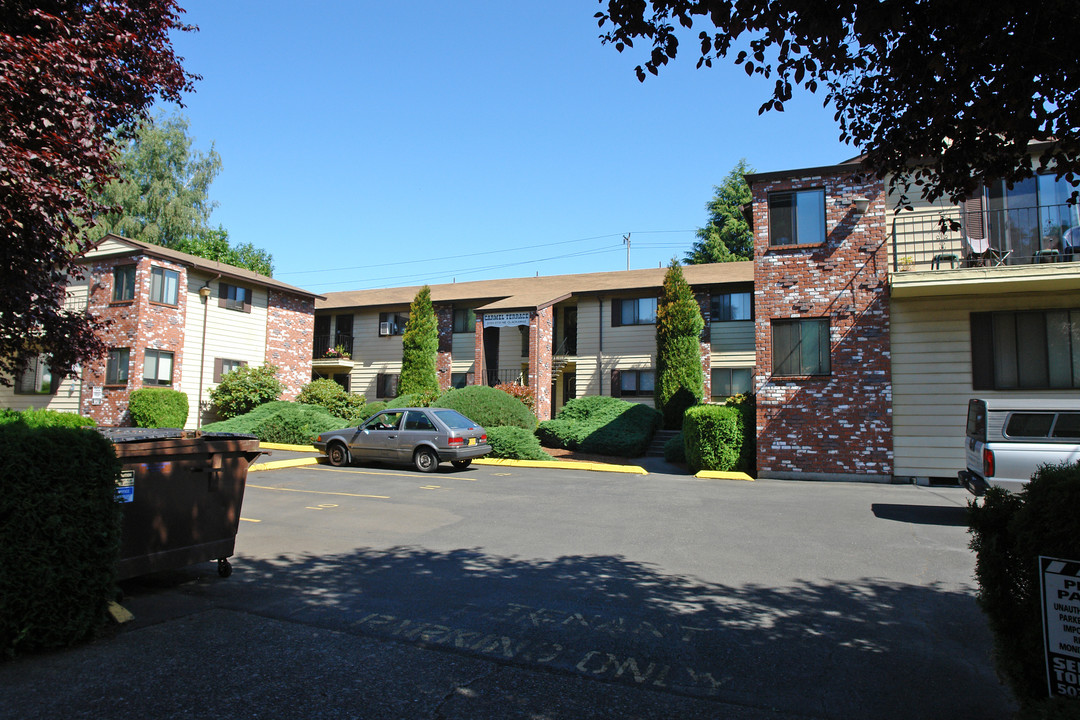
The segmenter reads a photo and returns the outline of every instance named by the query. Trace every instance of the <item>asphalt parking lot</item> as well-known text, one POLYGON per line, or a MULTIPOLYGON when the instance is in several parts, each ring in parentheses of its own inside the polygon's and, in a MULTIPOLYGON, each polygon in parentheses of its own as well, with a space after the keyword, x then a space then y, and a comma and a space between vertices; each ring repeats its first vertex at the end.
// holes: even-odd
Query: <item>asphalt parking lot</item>
MULTIPOLYGON (((247 628, 273 622, 314 642, 343 648, 324 664, 359 653, 354 664, 380 668, 382 681, 411 678, 410 669, 424 662, 471 668, 461 677, 448 677, 435 715, 390 704, 387 712, 352 712, 344 705, 376 691, 373 679, 358 687, 312 688, 330 698, 326 717, 631 717, 1006 718, 1014 708, 991 668, 989 631, 974 601, 973 565, 964 520, 967 497, 959 488, 771 481, 731 482, 662 474, 637 475, 476 465, 428 474, 392 467, 336 468, 318 465, 250 473, 231 579, 218 579, 210 565, 132 584, 125 604, 137 619, 91 649, 142 637, 163 643, 164 628, 192 633, 230 620, 247 628), (384 662, 401 652, 411 654, 389 677, 384 662)), ((65 667, 63 656, 0 665, 0 694, 46 690, 68 709, 86 701, 47 684, 47 675, 65 667)), ((328 665, 325 683, 342 683, 328 665)), ((424 689, 400 691, 423 701, 424 689)))

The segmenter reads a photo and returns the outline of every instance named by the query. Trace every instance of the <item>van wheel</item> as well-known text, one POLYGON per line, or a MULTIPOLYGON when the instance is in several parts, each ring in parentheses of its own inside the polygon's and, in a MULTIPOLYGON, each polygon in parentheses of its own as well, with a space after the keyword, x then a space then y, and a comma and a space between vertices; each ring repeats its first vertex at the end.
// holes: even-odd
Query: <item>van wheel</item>
POLYGON ((337 467, 348 465, 351 459, 348 451, 344 444, 336 442, 328 446, 327 454, 328 460, 330 465, 337 467))
POLYGON ((451 465, 458 470, 463 470, 467 468, 471 463, 471 459, 465 459, 463 460, 457 460, 451 461, 451 465))
POLYGON ((431 448, 421 447, 416 450, 413 457, 413 461, 416 469, 422 472, 432 472, 437 468, 439 461, 438 457, 431 448))

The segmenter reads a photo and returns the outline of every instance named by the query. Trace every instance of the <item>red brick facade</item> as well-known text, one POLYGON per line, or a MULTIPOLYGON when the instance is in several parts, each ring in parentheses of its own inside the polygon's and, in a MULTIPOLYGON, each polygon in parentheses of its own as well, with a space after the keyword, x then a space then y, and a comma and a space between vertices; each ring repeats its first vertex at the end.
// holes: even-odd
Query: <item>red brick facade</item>
POLYGON ((444 391, 451 387, 452 375, 453 315, 453 305, 435 305, 433 309, 436 315, 438 332, 438 345, 436 361, 436 370, 439 388, 444 391))
POLYGON ((548 306, 530 313, 529 338, 529 383, 535 399, 535 411, 538 418, 544 420, 551 419, 552 359, 554 332, 554 307, 548 306))
POLYGON ((752 184, 755 246, 755 310, 757 421, 757 467, 761 477, 777 477, 888 480, 893 470, 886 227, 886 202, 881 181, 839 172, 808 177, 761 180, 752 184), (828 318, 831 371, 826 375, 774 377, 773 340, 774 320, 828 318), (770 246, 769 193, 802 189, 825 189, 826 238, 823 245, 770 246), (856 196, 870 199, 869 210, 860 214, 851 202, 856 196))
POLYGON ((281 400, 294 400, 300 389, 310 381, 312 354, 314 343, 314 300, 269 289, 267 317, 265 362, 279 368, 278 378, 285 387, 281 400))

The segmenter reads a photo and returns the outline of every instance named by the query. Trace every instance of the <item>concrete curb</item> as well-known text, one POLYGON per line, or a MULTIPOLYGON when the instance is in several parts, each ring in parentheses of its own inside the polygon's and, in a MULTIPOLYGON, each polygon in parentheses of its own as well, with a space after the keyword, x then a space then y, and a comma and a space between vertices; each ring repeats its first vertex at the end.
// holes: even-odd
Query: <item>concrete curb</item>
POLYGON ((318 464, 318 458, 310 457, 312 458, 300 458, 287 460, 273 461, 253 464, 248 468, 248 472, 279 469, 318 464))
POLYGON ((602 463, 577 461, 540 461, 518 460, 495 458, 479 458, 472 461, 476 464, 538 468, 587 470, 592 471, 644 475, 649 475, 643 467, 624 465, 614 465, 602 463))
POLYGON ((275 450, 318 453, 318 451, 312 445, 298 445, 275 443, 260 443, 260 448, 275 450))
POLYGON ((733 480, 754 482, 754 478, 743 472, 713 471, 702 470, 695 474, 695 477, 702 479, 716 479, 733 480))

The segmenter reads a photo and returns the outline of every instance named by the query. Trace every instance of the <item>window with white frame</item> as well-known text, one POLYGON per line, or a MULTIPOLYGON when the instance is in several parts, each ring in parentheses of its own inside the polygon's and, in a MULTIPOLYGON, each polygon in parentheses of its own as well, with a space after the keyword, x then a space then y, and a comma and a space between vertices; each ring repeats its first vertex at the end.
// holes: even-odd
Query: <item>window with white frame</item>
POLYGON ((60 379, 54 376, 43 356, 37 356, 29 361, 25 367, 16 375, 13 391, 17 394, 31 394, 46 395, 55 394, 60 379))
POLYGON ((150 301, 170 305, 178 305, 179 272, 161 267, 153 266, 151 270, 150 301))
POLYGON ((769 243, 773 246, 824 244, 826 235, 825 206, 825 193, 823 189, 813 189, 770 193, 768 197, 769 217, 769 243))

